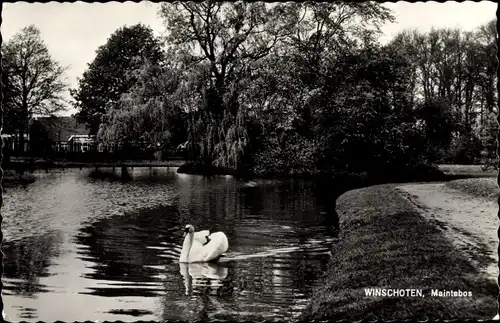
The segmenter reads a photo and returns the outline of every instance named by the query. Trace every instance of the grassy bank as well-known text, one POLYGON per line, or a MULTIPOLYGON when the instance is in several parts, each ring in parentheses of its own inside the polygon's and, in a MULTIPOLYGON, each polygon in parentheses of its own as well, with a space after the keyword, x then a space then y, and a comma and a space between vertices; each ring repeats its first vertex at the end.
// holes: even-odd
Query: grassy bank
POLYGON ((17 185, 26 185, 35 182, 36 178, 33 174, 28 173, 20 174, 13 170, 4 170, 4 173, 2 182, 2 186, 5 187, 11 187, 17 185))
POLYGON ((499 189, 497 183, 497 179, 493 177, 489 178, 472 178, 456 180, 445 183, 449 187, 471 195, 477 197, 482 197, 490 199, 498 198, 499 194, 499 189))
POLYGON ((443 237, 442 233, 424 218, 395 190, 393 185, 386 184, 350 191, 341 196, 337 201, 342 239, 333 247, 332 260, 327 270, 321 287, 316 290, 302 317, 307 320, 345 319, 349 320, 372 319, 453 319, 457 318, 490 319, 497 311, 496 296, 498 292, 496 283, 483 277, 476 268, 443 237), (365 296, 364 288, 411 288, 422 289, 425 297, 410 297, 398 298, 365 296), (431 297, 430 289, 472 291, 473 297, 431 297))

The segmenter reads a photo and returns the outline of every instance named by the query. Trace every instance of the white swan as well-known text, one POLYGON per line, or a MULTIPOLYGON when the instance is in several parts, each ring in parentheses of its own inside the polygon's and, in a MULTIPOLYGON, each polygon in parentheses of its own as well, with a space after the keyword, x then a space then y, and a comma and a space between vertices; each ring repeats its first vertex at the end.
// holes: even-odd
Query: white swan
POLYGON ((184 240, 181 253, 179 258, 179 262, 183 263, 206 262, 215 261, 219 259, 223 253, 227 252, 228 244, 227 236, 222 232, 216 232, 212 233, 208 230, 201 231, 196 234, 195 231, 194 226, 190 225, 186 225, 184 232, 184 240))
POLYGON ((202 244, 205 244, 209 242, 208 236, 210 236, 211 232, 210 230, 204 230, 202 231, 194 232, 194 240, 195 240, 202 244))
POLYGON ((491 320, 500 320, 500 314, 498 314, 491 320))

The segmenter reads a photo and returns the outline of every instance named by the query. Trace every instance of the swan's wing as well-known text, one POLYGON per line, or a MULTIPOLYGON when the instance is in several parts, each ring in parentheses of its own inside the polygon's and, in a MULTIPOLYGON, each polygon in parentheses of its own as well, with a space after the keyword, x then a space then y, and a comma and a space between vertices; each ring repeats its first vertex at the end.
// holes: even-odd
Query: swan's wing
POLYGON ((202 244, 205 244, 207 241, 207 236, 210 236, 210 230, 202 230, 204 231, 199 231, 194 233, 194 241, 196 241, 202 244))
POLYGON ((195 240, 194 240, 192 244, 192 246, 189 253, 189 260, 191 264, 194 263, 206 262, 207 255, 211 254, 210 253, 210 250, 207 245, 203 245, 199 242, 195 240))
POLYGON ((226 235, 222 232, 217 232, 210 235, 210 242, 202 247, 204 254, 204 261, 210 261, 218 259, 221 255, 227 251, 228 247, 228 241, 226 235))
POLYGON ((193 241, 189 254, 189 258, 191 263, 196 262, 208 262, 219 259, 221 255, 227 251, 228 247, 228 243, 227 238, 225 234, 221 232, 212 233, 209 237, 210 241, 206 244, 203 244, 196 240, 193 241))

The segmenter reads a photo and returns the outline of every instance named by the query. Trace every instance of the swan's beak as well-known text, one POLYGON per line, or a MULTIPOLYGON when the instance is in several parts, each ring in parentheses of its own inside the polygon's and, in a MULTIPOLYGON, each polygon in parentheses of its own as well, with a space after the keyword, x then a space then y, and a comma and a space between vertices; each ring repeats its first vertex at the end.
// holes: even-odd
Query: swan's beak
POLYGON ((184 237, 188 234, 187 233, 185 230, 183 233, 183 238, 186 238, 184 237))

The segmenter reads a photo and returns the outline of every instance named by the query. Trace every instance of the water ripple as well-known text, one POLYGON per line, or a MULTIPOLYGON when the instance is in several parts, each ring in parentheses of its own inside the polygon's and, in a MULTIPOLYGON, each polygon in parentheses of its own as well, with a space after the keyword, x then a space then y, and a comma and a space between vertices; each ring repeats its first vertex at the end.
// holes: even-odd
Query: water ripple
POLYGON ((171 169, 134 169, 131 173, 133 180, 124 182, 115 179, 99 180, 88 177, 89 170, 37 174, 39 180, 26 188, 13 188, 7 192, 3 211, 4 251, 5 255, 4 296, 8 318, 15 320, 69 321, 82 320, 248 320, 286 320, 298 316, 306 304, 318 279, 325 270, 332 244, 336 241, 337 234, 333 225, 331 196, 325 197, 325 189, 304 181, 267 181, 239 182, 229 177, 208 178, 177 174, 171 169), (199 229, 207 228, 224 231, 228 236, 231 247, 218 264, 179 264, 183 226, 189 222, 199 229), (61 304, 57 313, 50 310, 54 303, 61 304), (85 310, 80 310, 80 302, 86 303, 85 310), (89 313, 88 308, 97 309, 89 313))

